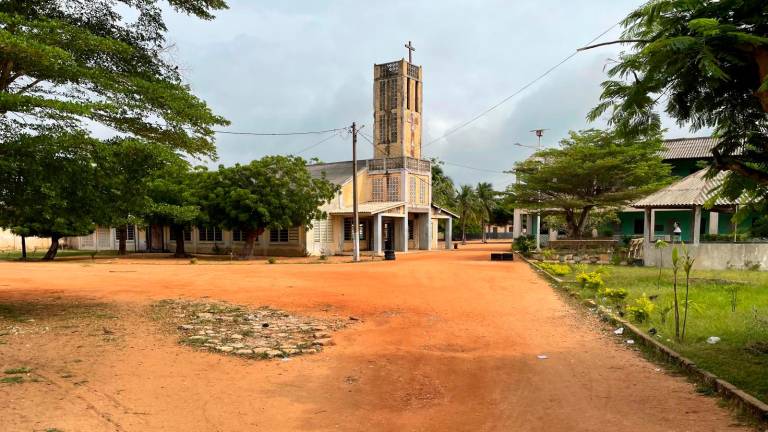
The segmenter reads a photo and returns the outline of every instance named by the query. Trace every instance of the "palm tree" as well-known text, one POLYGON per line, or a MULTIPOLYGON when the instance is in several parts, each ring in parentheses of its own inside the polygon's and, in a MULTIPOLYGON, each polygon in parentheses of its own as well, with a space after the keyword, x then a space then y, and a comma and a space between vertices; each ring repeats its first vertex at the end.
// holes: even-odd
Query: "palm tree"
POLYGON ((475 191, 478 200, 482 211, 479 213, 482 231, 482 243, 487 243, 486 234, 486 223, 490 226, 490 219, 492 214, 492 210, 496 207, 496 198, 497 194, 490 183, 482 182, 476 186, 475 191))
POLYGON ((456 210, 458 211, 461 221, 462 244, 466 244, 466 226, 468 222, 477 220, 482 208, 475 190, 471 185, 462 185, 458 191, 455 199, 456 205, 456 210))

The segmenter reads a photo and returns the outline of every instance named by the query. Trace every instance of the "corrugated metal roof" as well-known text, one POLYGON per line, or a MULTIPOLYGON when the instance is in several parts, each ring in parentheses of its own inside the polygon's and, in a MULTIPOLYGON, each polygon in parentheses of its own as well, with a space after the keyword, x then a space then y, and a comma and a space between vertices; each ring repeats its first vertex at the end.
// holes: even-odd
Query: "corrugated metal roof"
MULTIPOLYGON (((712 178, 705 178, 709 169, 702 169, 634 203, 632 206, 638 208, 673 208, 692 207, 696 205, 703 205, 716 191, 722 183, 727 173, 722 171, 718 173, 712 178)), ((734 205, 738 203, 721 198, 719 198, 714 205, 734 205)))
MULTIPOLYGON (((352 178, 352 161, 344 161, 340 162, 315 164, 307 165, 307 169, 314 178, 320 178, 324 173, 328 181, 338 185, 342 185, 352 178)), ((360 160, 357 165, 358 173, 366 169, 367 165, 365 160, 360 160)))
MULTIPOLYGON (((358 204, 358 212, 361 214, 375 214, 385 212, 392 209, 405 205, 405 202, 367 202, 358 204)), ((338 208, 329 210, 328 213, 333 214, 351 214, 353 211, 352 207, 347 207, 343 208, 338 208)))
POLYGON ((719 139, 712 137, 700 137, 696 138, 687 138, 669 139, 662 141, 665 148, 660 155, 664 160, 687 159, 692 159, 711 158, 712 154, 711 149, 719 143, 719 139))

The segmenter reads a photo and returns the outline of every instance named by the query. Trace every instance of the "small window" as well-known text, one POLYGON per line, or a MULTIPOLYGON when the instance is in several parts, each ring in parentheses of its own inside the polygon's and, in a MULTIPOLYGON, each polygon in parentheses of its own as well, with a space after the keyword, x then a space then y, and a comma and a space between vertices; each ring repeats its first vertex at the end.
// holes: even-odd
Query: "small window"
POLYGON ((321 220, 316 220, 312 222, 314 229, 314 242, 319 243, 327 243, 333 241, 333 226, 332 222, 327 219, 321 220))
MULTIPOLYGON (((135 239, 135 225, 128 225, 127 228, 127 233, 126 240, 130 241, 134 241, 135 239)), ((119 240, 120 230, 123 228, 119 227, 115 229, 115 240, 119 240)))
POLYGON ((388 201, 400 201, 400 177, 388 177, 388 201))
POLYGON ((270 243, 287 243, 289 240, 289 229, 270 229, 270 243))
MULTIPOLYGON (((192 237, 191 236, 191 230, 188 228, 184 228, 184 229, 183 233, 184 241, 191 241, 192 237)), ((172 227, 170 230, 170 238, 168 238, 172 241, 176 241, 176 235, 175 231, 172 227)))
POLYGON ((199 241, 204 242, 219 242, 223 240, 222 232, 221 228, 217 227, 207 226, 199 226, 198 229, 199 237, 199 241))
POLYGON ((413 220, 409 220, 408 223, 408 238, 409 240, 413 240, 414 238, 414 225, 413 220))
MULTIPOLYGON (((244 231, 240 229, 236 229, 232 230, 232 240, 238 242, 245 241, 246 236, 244 231)), ((258 237, 257 235, 257 239, 258 241, 258 237)))
MULTIPOLYGON (((353 223, 353 218, 344 218, 344 241, 352 241, 353 239, 352 229, 353 223)), ((366 234, 366 223, 362 220, 359 225, 359 240, 366 240, 365 232, 366 234)))
POLYGON ((417 201, 416 192, 416 185, 417 179, 418 178, 414 177, 410 179, 409 186, 409 202, 414 203, 414 205, 417 201))
POLYGON ((384 178, 382 177, 372 178, 372 201, 376 202, 380 202, 385 201, 384 187, 384 178))
POLYGON ((406 88, 406 107, 409 111, 411 108, 411 79, 407 77, 406 88))
POLYGON ((423 179, 419 178, 420 182, 420 202, 423 204, 427 204, 428 202, 427 187, 426 188, 427 184, 423 179))
POLYGON ((415 92, 414 90, 415 95, 414 96, 415 108, 415 112, 420 112, 419 99, 419 82, 415 80, 414 87, 415 92))

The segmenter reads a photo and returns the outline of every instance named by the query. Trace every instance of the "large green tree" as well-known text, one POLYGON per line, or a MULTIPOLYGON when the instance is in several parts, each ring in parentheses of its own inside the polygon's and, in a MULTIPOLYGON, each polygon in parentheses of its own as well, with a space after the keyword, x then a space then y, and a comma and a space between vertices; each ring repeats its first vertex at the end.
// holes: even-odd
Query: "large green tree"
POLYGON ((606 113, 619 132, 631 136, 637 136, 658 128, 660 123, 659 110, 663 109, 681 124, 689 124, 696 130, 707 127, 713 128, 720 141, 713 151, 712 165, 715 171, 725 170, 750 181, 737 183, 742 189, 736 192, 753 191, 768 184, 768 3, 764 0, 651 0, 628 15, 623 22, 625 30, 621 39, 613 43, 631 44, 631 49, 621 55, 618 62, 608 71, 611 79, 603 83, 602 102, 589 114, 592 120, 606 113))
POLYGON ((141 206, 144 201, 144 173, 151 173, 169 160, 175 160, 177 156, 166 149, 136 138, 116 138, 104 141, 92 138, 84 134, 63 133, 29 136, 3 143, 0 152, 0 225, 20 234, 51 238, 51 246, 44 258, 48 260, 55 258, 61 237, 89 234, 99 224, 106 225, 116 223, 118 216, 128 217, 128 208, 141 206), (126 160, 134 161, 140 165, 125 165, 126 160), (134 174, 133 170, 142 170, 142 175, 134 174))
POLYGON ((491 221, 493 209, 497 208, 497 200, 498 196, 497 192, 493 190, 492 184, 487 182, 480 182, 475 188, 475 193, 479 202, 481 210, 480 215, 480 222, 482 234, 482 241, 483 243, 487 242, 486 236, 487 226, 491 221))
POLYGON ((237 164, 231 167, 220 166, 218 171, 210 172, 201 189, 201 204, 208 217, 209 223, 229 229, 238 229, 243 231, 245 239, 245 247, 242 253, 243 257, 252 257, 256 238, 265 229, 285 229, 295 227, 310 227, 313 220, 321 219, 327 216, 320 208, 334 197, 338 191, 338 187, 324 178, 313 178, 307 169, 305 159, 293 156, 268 156, 245 165, 237 164))
POLYGON ((480 201, 474 188, 470 185, 462 185, 456 193, 455 200, 455 210, 458 214, 461 222, 461 230, 462 244, 466 244, 466 236, 467 226, 481 221, 481 215, 483 211, 482 203, 480 201))
POLYGON ((431 185, 432 189, 432 203, 437 206, 448 209, 455 210, 455 204, 456 190, 452 179, 446 175, 443 169, 443 162, 436 158, 431 159, 431 173, 432 181, 431 185))
MULTIPOLYGON (((215 157, 212 126, 227 124, 226 120, 213 114, 204 102, 195 97, 183 82, 176 66, 167 59, 166 29, 158 0, 107 0, 9 0, 0 2, 0 153, 3 157, 0 176, 14 181, 0 183, 0 208, 5 207, 0 225, 18 232, 54 238, 48 258, 55 256, 60 236, 87 233, 96 224, 122 224, 139 211, 143 201, 140 185, 151 175, 152 167, 172 150, 194 156, 215 157), (112 131, 120 138, 97 141, 90 132, 95 124, 112 131), (108 177, 102 169, 113 161, 109 158, 119 154, 121 159, 108 177), (47 184, 48 189, 30 192, 29 188, 47 184), (29 177, 18 178, 22 172, 29 177)), ((213 11, 227 7, 222 0, 169 0, 170 5, 180 12, 211 20, 213 11)))
POLYGON ((561 140, 560 147, 538 151, 532 157, 517 163, 514 170, 518 182, 511 186, 509 191, 518 207, 538 209, 561 214, 565 220, 569 237, 578 238, 582 236, 591 211, 597 207, 604 211, 619 208, 661 187, 670 181, 670 167, 663 163, 658 153, 661 149, 661 138, 657 136, 651 139, 631 140, 614 131, 591 130, 571 132, 569 138, 561 140))
POLYGON ((209 173, 201 168, 190 170, 189 163, 179 158, 174 163, 170 163, 148 181, 146 197, 148 201, 141 216, 147 222, 154 225, 167 226, 173 231, 175 239, 175 257, 186 257, 184 234, 185 229, 189 229, 195 224, 202 221, 205 217, 200 208, 200 194, 204 183, 203 177, 209 173))

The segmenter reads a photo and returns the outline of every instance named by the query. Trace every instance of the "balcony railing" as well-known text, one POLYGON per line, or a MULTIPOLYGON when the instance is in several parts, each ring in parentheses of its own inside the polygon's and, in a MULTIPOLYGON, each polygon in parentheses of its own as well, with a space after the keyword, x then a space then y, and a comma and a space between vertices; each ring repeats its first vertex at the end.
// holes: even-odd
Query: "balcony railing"
POLYGON ((371 159, 367 161, 368 165, 368 171, 373 172, 400 169, 404 168, 414 172, 423 173, 429 173, 431 169, 431 162, 428 160, 423 160, 410 157, 392 157, 388 158, 371 159))

